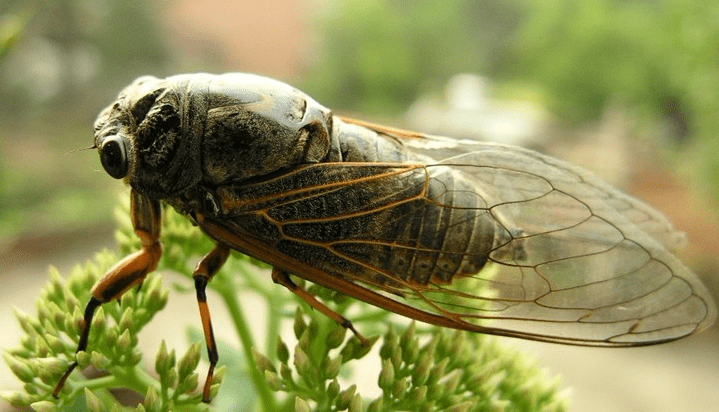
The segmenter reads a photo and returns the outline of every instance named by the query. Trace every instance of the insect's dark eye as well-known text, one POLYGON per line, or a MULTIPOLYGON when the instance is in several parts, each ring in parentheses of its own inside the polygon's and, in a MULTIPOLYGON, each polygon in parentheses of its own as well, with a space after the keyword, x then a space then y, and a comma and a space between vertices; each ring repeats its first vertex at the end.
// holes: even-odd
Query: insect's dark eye
POLYGON ((106 138, 99 149, 102 166, 112 178, 120 179, 126 176, 129 166, 127 144, 126 138, 116 135, 106 138))

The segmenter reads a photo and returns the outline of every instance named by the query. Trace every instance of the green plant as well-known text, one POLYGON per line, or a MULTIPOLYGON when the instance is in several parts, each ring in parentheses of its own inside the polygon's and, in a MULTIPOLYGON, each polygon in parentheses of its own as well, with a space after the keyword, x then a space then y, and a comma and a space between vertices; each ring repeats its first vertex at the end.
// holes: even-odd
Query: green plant
MULTIPOLYGON (((270 411, 392 411, 396 410, 507 411, 566 410, 566 399, 557 390, 557 379, 550 379, 525 356, 500 346, 492 337, 397 322, 391 314, 314 285, 308 289, 340 313, 351 311, 354 324, 364 332, 384 331, 378 354, 346 334, 346 330, 270 283, 262 282, 252 267, 264 265, 236 253, 210 284, 228 308, 243 348, 220 347, 220 365, 212 388, 215 395, 222 380, 244 387, 231 389, 243 395, 242 408, 270 411), (250 330, 238 297, 240 291, 251 291, 263 297, 267 306, 267 347, 262 351, 255 343, 256 333, 250 330), (380 395, 367 400, 357 392, 356 385, 339 383, 351 379, 351 370, 370 360, 383 364, 377 379, 380 395), (294 319, 293 351, 279 335, 280 323, 294 319)), ((149 372, 142 361, 144 356, 137 347, 137 334, 167 302, 168 294, 158 274, 151 274, 139 289, 126 293, 118 304, 109 303, 99 308, 90 332, 89 351, 76 354, 81 370, 89 366, 105 373, 89 378, 74 371, 57 401, 49 394, 74 356, 82 313, 92 285, 118 257, 106 251, 97 254, 94 261, 74 268, 66 280, 54 268, 37 304, 38 312, 35 317, 18 312, 17 317, 25 333, 19 348, 4 351, 5 362, 24 384, 24 392, 3 392, 1 396, 15 406, 30 406, 37 411, 86 409, 92 411, 152 411, 239 410, 241 406, 226 404, 229 399, 220 393, 211 405, 203 404, 197 386, 205 370, 196 371, 203 345, 200 332, 180 360, 162 342, 154 361, 154 372, 149 372), (120 405, 110 389, 120 387, 128 388, 144 396, 144 402, 134 407, 120 405)), ((162 238, 166 249, 157 271, 189 272, 199 253, 211 249, 212 241, 190 225, 189 221, 166 207, 162 238)), ((116 237, 123 255, 138 248, 126 206, 117 213, 121 225, 116 237)), ((191 292, 189 283, 178 288, 191 292)), ((372 337, 372 345, 380 338, 372 337)))

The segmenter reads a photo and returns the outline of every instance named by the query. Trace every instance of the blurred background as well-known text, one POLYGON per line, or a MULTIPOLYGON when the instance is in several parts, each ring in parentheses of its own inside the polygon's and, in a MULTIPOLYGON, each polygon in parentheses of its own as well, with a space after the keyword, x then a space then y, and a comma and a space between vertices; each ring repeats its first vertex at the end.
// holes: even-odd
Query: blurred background
MULTIPOLYGON (((430 133, 504 142, 529 147, 585 166, 613 184, 663 210, 690 238, 690 247, 679 253, 716 294, 719 284, 719 2, 713 0, 546 0, 538 3, 515 0, 452 1, 288 0, 269 2, 205 0, 122 1, 94 0, 0 1, 0 278, 1 348, 17 346, 21 332, 12 315, 13 305, 31 312, 50 263, 59 267, 62 273, 104 247, 113 247, 113 214, 121 186, 102 171, 95 151, 77 151, 92 144, 92 124, 98 111, 114 100, 119 90, 141 75, 167 76, 176 73, 246 71, 277 78, 303 90, 337 113, 430 133)), ((704 334, 664 346, 616 351, 508 341, 536 354, 542 367, 564 376, 564 386, 573 388, 572 400, 576 411, 715 411, 719 400, 719 329, 716 325, 704 334)), ((0 388, 8 389, 20 386, 4 365, 0 367, 0 388)), ((0 399, 0 411, 11 408, 0 399)))

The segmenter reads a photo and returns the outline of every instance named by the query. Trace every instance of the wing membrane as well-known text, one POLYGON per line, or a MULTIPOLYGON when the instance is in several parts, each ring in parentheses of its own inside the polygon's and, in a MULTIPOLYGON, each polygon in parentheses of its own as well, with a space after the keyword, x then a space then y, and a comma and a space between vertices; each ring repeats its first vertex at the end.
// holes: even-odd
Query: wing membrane
POLYGON ((438 147, 445 144, 448 157, 435 163, 405 165, 373 163, 362 164, 324 163, 304 167, 251 187, 226 187, 224 212, 234 217, 213 222, 228 232, 214 237, 234 240, 232 246, 307 279, 396 312, 435 324, 488 333, 580 345, 620 346, 649 344, 675 339, 711 324, 716 313, 705 287, 668 249, 682 238, 660 212, 612 188, 584 170, 530 151, 498 145, 412 138, 413 150, 423 155, 438 154, 438 147), (246 233, 248 238, 232 237, 228 233, 246 233), (257 227, 272 228, 262 233, 257 227))

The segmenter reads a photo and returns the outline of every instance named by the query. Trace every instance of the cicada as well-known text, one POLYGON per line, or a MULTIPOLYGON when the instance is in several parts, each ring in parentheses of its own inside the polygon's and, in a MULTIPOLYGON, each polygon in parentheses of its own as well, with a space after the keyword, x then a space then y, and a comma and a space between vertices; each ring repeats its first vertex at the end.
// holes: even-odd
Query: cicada
MULTIPOLYGON (((678 339, 709 326, 717 312, 708 292, 695 275, 670 252, 685 240, 661 212, 623 193, 577 166, 523 148, 424 135, 339 117, 302 92, 282 82, 250 74, 232 73, 223 75, 191 74, 165 78, 141 77, 121 92, 116 101, 100 113, 94 128, 94 144, 106 173, 131 185, 131 218, 142 248, 119 262, 94 287, 86 309, 77 351, 86 350, 93 313, 101 304, 118 298, 156 268, 162 252, 160 241, 161 201, 185 215, 217 243, 199 262, 193 275, 210 362, 202 399, 209 402, 211 377, 218 358, 204 289, 234 249, 272 265, 272 278, 362 338, 347 319, 334 312, 292 280, 293 275, 398 314, 435 325, 483 333, 566 344, 617 347, 654 344, 678 339)), ((77 362, 70 366, 53 393, 56 397, 77 362)))

